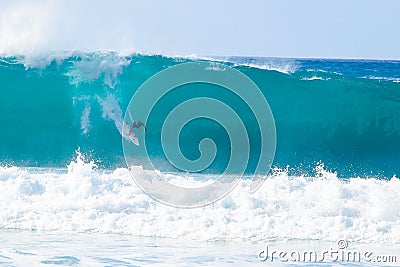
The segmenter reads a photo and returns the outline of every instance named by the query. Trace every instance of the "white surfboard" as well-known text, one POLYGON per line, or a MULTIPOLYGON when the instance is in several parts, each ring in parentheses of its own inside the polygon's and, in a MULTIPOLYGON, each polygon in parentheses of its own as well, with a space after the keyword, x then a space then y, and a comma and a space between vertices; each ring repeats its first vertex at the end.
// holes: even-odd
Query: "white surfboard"
POLYGON ((122 135, 125 139, 133 143, 138 146, 140 146, 138 139, 133 132, 129 133, 130 129, 130 126, 124 124, 123 128, 122 135))
POLYGON ((132 134, 128 136, 130 141, 135 144, 135 145, 140 146, 139 142, 137 137, 132 134))

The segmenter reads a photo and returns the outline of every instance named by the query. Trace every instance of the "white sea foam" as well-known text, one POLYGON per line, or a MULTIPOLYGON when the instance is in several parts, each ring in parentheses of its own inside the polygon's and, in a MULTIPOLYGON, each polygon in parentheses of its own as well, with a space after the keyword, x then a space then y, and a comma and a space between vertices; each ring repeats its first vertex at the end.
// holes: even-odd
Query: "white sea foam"
POLYGON ((86 104, 81 116, 81 129, 83 134, 87 134, 89 132, 90 126, 90 114, 91 108, 89 104, 90 103, 86 103, 86 104))
POLYGON ((294 59, 276 58, 252 58, 230 57, 216 57, 189 55, 172 55, 157 53, 152 53, 124 52, 113 50, 86 51, 82 50, 70 51, 45 51, 38 53, 7 53, 9 54, 0 53, 0 57, 7 58, 16 57, 15 63, 24 65, 26 69, 38 68, 39 69, 44 69, 54 62, 60 66, 64 61, 74 57, 81 59, 72 61, 72 67, 65 75, 69 77, 70 83, 77 86, 83 83, 89 83, 101 78, 105 84, 112 88, 117 84, 119 76, 122 75, 123 71, 131 62, 132 58, 138 55, 147 56, 159 56, 172 59, 177 63, 182 63, 188 60, 206 60, 211 62, 211 66, 215 62, 236 66, 243 66, 251 68, 274 71, 286 74, 295 73, 300 67, 298 62, 294 59))
POLYGON ((399 83, 400 82, 400 78, 389 77, 385 77, 377 76, 368 75, 368 76, 361 77, 361 78, 374 80, 378 80, 391 81, 395 83, 399 83))
POLYGON ((104 98, 97 96, 97 99, 102 109, 102 117, 108 120, 110 120, 114 122, 116 127, 121 134, 122 136, 123 122, 123 114, 122 110, 119 105, 118 101, 113 95, 109 94, 104 98))
MULTIPOLYGON (((23 65, 27 69, 31 69, 35 68, 43 70, 44 69, 54 62, 58 65, 61 65, 64 60, 74 55, 74 52, 70 51, 66 51, 58 52, 55 51, 51 52, 45 52, 30 54, 29 53, 23 56, 19 54, 17 54, 17 58, 16 62, 23 65)), ((10 56, 15 56, 13 55, 7 55, 10 56)))
POLYGON ((82 83, 92 82, 101 78, 103 79, 103 82, 111 88, 114 88, 118 81, 118 77, 123 73, 123 69, 130 64, 130 60, 127 57, 118 55, 117 53, 109 52, 95 52, 97 53, 85 54, 78 54, 82 58, 81 60, 73 61, 73 67, 66 74, 70 79, 70 83, 77 86, 82 83))
MULTIPOLYGON (((273 175, 269 176, 263 186, 253 195, 248 194, 250 180, 243 180, 228 196, 212 205, 195 209, 177 209, 156 202, 140 190, 132 180, 127 169, 119 168, 112 171, 97 170, 93 162, 85 163, 80 156, 63 171, 52 169, 43 170, 12 167, 0 167, 0 228, 72 231, 129 234, 137 236, 163 237, 199 240, 232 240, 243 239, 261 242, 273 239, 315 239, 336 241, 341 238, 357 241, 379 243, 399 243, 400 219, 400 180, 394 177, 389 181, 355 178, 345 181, 338 179, 335 174, 326 171, 322 168, 317 169, 315 177, 288 176, 285 171, 275 170, 273 175)), ((197 186, 210 182, 210 176, 203 182, 185 175, 169 174, 168 178, 182 184, 188 183, 197 186)), ((146 172, 140 167, 134 167, 135 176, 146 172)))
POLYGON ((280 72, 285 74, 289 74, 293 73, 297 71, 299 67, 299 63, 294 59, 276 58, 253 58, 231 57, 199 57, 192 55, 185 58, 193 59, 197 59, 206 60, 224 63, 233 63, 234 66, 243 66, 247 67, 280 72))
POLYGON ((303 80, 310 81, 317 80, 328 80, 332 79, 328 77, 329 78, 325 78, 317 76, 313 75, 315 76, 309 77, 304 77, 300 79, 303 80))
POLYGON ((252 68, 255 68, 274 71, 280 72, 286 74, 294 73, 297 69, 297 68, 292 65, 288 64, 277 65, 271 64, 260 64, 246 63, 240 64, 240 63, 236 65, 240 65, 245 66, 252 68))

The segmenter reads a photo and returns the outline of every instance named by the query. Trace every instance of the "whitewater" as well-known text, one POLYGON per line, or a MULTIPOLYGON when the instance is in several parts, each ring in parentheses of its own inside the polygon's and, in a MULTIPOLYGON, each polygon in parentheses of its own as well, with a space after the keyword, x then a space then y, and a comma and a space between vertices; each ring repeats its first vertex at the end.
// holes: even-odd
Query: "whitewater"
MULTIPOLYGON (((81 155, 68 165, 68 169, 54 169, 5 167, 1 168, 1 225, 3 229, 19 229, 41 231, 73 231, 85 233, 110 233, 149 237, 158 237, 207 241, 221 241, 248 240, 258 242, 270 240, 311 239, 335 241, 341 238, 356 241, 376 243, 399 243, 399 216, 400 209, 397 204, 400 199, 400 181, 396 178, 386 181, 374 179, 360 179, 354 178, 342 181, 333 173, 325 171, 322 166, 317 166, 315 176, 290 176, 283 170, 276 170, 267 178, 262 189, 253 194, 249 194, 248 189, 250 181, 245 179, 228 196, 212 205, 196 209, 182 209, 170 207, 152 200, 136 186, 126 168, 118 168, 114 170, 98 170, 93 162, 84 162, 81 155)), ((209 175, 199 176, 170 173, 167 178, 177 184, 191 183, 198 187, 214 177, 209 175)), ((138 166, 134 170, 135 175, 141 175, 145 170, 138 166)))

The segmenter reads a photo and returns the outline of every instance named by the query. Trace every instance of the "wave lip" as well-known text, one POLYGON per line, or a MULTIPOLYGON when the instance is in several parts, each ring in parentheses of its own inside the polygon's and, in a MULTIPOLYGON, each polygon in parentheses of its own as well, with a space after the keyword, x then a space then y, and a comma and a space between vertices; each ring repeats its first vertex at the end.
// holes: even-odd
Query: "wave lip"
POLYGON ((218 56, 177 55, 173 55, 158 53, 142 53, 133 50, 129 51, 124 50, 120 51, 116 50, 74 50, 52 51, 48 51, 27 53, 9 52, 0 52, 1 62, 11 64, 20 64, 24 65, 26 69, 35 68, 44 69, 54 63, 59 66, 65 61, 70 61, 79 66, 86 69, 90 68, 94 71, 101 71, 101 68, 118 68, 119 65, 126 66, 130 64, 130 60, 136 60, 136 58, 159 58, 173 61, 175 64, 184 62, 200 60, 224 63, 236 67, 240 66, 270 71, 275 71, 286 74, 291 74, 299 72, 311 72, 329 74, 335 76, 339 75, 343 76, 376 80, 386 80, 396 82, 400 81, 400 61, 390 60, 383 60, 379 61, 371 60, 353 60, 319 59, 285 58, 263 57, 218 56), (104 64, 97 64, 103 62, 104 64))

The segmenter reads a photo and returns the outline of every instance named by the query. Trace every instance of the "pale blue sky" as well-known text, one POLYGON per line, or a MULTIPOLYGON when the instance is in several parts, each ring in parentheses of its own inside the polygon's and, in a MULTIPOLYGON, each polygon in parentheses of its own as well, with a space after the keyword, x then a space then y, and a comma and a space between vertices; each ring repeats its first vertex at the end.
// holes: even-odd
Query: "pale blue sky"
POLYGON ((244 56, 291 57, 355 58, 400 59, 400 0, 287 0, 265 1, 261 0, 245 1, 212 0, 192 1, 178 0, 156 1, 83 1, 79 2, 38 0, 40 1, 3 1, 0 5, 0 52, 14 51, 69 50, 73 49, 92 50, 100 49, 133 50, 145 53, 161 53, 170 55, 227 56, 233 55, 244 56))

